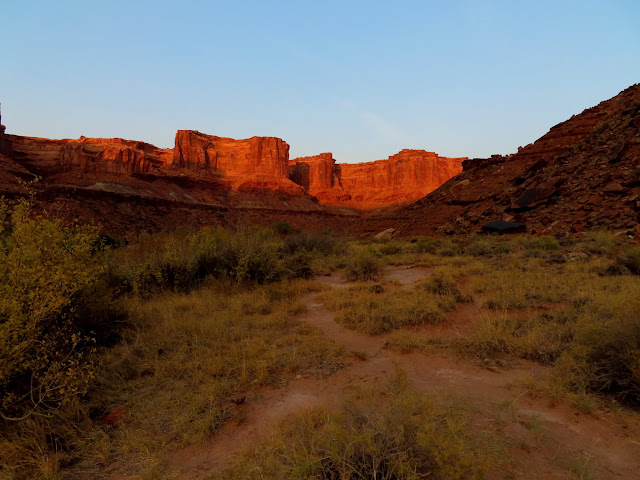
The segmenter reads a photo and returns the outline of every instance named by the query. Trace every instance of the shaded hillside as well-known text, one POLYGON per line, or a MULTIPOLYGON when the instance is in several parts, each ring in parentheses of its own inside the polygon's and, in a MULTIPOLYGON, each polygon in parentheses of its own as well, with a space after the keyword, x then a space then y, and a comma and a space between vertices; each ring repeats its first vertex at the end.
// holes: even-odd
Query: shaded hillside
POLYGON ((634 231, 638 227, 640 204, 640 84, 635 84, 618 95, 555 126, 543 137, 512 155, 468 160, 463 163, 463 172, 421 200, 381 216, 369 218, 365 224, 365 232, 376 232, 390 227, 397 228, 401 235, 428 234, 461 234, 477 231, 488 222, 498 220, 523 222, 529 231, 557 233, 602 228, 634 231))

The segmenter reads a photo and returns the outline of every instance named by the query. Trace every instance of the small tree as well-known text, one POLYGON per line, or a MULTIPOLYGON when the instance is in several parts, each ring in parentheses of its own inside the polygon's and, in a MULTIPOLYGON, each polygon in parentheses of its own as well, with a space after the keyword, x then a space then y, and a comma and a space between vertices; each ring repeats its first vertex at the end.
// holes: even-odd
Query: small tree
POLYGON ((35 215, 32 202, 23 200, 12 206, 0 198, 0 223, 3 227, 3 233, 0 237, 0 416, 6 420, 20 420, 32 415, 51 415, 68 399, 85 391, 93 377, 93 368, 87 353, 92 340, 78 330, 76 308, 84 291, 96 281, 103 271, 103 263, 96 251, 96 233, 88 228, 70 229, 58 221, 35 215))

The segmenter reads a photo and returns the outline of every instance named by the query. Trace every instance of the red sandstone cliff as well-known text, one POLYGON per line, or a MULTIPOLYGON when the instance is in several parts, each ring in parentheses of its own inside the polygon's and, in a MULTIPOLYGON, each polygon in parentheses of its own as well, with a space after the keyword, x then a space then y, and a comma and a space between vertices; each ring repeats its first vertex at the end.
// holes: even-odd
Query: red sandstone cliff
POLYGON ((347 206, 360 209, 369 209, 409 203, 422 197, 439 187, 443 183, 462 171, 462 163, 466 158, 451 158, 441 157, 434 153, 421 150, 405 150, 384 160, 355 164, 336 164, 331 153, 324 153, 317 156, 298 158, 290 162, 290 178, 319 200, 321 204, 347 206))
POLYGON ((159 167, 168 163, 171 155, 170 150, 160 149, 148 143, 117 138, 110 139, 82 137, 76 140, 54 140, 41 138, 6 135, 11 144, 12 156, 39 175, 49 175, 64 172, 78 172, 78 174, 105 174, 128 175, 139 173, 147 173, 153 167, 159 167))
POLYGON ((303 196, 303 189, 289 180, 289 145, 283 140, 273 137, 255 137, 239 140, 208 135, 193 130, 181 130, 176 133, 172 165, 205 174, 214 174, 225 178, 233 189, 244 191, 269 191, 303 196))
POLYGON ((194 170, 202 170, 212 173, 219 173, 232 177, 239 177, 259 174, 276 178, 288 178, 288 167, 289 145, 281 139, 273 137, 254 137, 242 140, 213 136, 190 130, 179 130, 176 134, 173 156, 173 165, 194 170))
POLYGON ((241 140, 212 136, 189 130, 176 132, 175 149, 161 149, 144 142, 120 139, 87 138, 54 140, 5 134, 2 128, 0 135, 0 194, 21 195, 21 180, 38 176, 42 178, 34 187, 39 198, 65 216, 97 221, 113 232, 164 228, 184 223, 199 225, 213 223, 247 221, 267 224, 282 220, 306 228, 331 228, 343 230, 360 222, 358 214, 353 209, 368 209, 405 203, 420 197, 459 171, 461 159, 446 159, 425 151, 405 150, 387 160, 355 165, 337 165, 330 153, 289 161, 289 145, 281 139, 270 137, 255 137, 241 140))

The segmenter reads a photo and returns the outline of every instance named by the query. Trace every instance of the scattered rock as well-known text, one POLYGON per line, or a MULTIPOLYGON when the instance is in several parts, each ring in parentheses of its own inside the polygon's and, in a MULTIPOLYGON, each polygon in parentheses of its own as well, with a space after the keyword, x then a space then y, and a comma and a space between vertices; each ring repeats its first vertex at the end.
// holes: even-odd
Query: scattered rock
POLYGON ((613 182, 608 184, 603 188, 603 192, 606 193, 623 193, 627 190, 619 183, 617 182, 613 182))
POLYGON ((588 260, 589 256, 587 253, 583 252, 571 252, 564 255, 563 256, 564 260, 569 262, 574 261, 584 261, 588 260))
POLYGON ((104 423, 108 425, 115 425, 121 422, 127 414, 127 410, 123 407, 113 407, 104 419, 104 423))
POLYGON ((526 190, 518 199, 516 199, 512 205, 512 209, 517 210, 532 209, 549 201, 550 197, 557 193, 557 190, 555 186, 542 186, 526 190))
POLYGON ((374 236, 375 239, 385 239, 392 238, 396 232, 396 229, 392 228, 389 228, 375 235, 374 236))

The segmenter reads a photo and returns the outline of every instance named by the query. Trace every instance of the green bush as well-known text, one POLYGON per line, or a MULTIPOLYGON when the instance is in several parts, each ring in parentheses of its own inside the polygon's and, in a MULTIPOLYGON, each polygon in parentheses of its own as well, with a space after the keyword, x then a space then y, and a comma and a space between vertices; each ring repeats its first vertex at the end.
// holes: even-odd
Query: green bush
POLYGON ((436 246, 436 242, 434 239, 426 237, 414 237, 411 242, 414 243, 414 251, 419 254, 426 253, 435 253, 436 246))
POLYGON ((287 235, 293 232, 293 229, 289 223, 285 222, 277 222, 273 227, 273 229, 277 234, 282 235, 287 235))
MULTIPOLYGON (((97 234, 89 229, 72 229, 64 226, 61 222, 34 215, 30 201, 21 201, 12 207, 0 200, 0 221, 9 225, 8 233, 0 241, 0 412, 4 418, 25 418, 32 414, 51 415, 64 403, 73 397, 85 392, 93 377, 91 354, 93 340, 82 331, 83 318, 78 317, 78 308, 104 270, 103 256, 96 248, 97 234)), ((83 312, 87 312, 88 303, 84 302, 83 312)))
POLYGON ((381 272, 382 266, 378 258, 368 250, 361 250, 347 260, 345 270, 346 278, 351 281, 365 281, 378 279, 381 272))
POLYGON ((286 254, 293 254, 302 250, 319 255, 329 256, 329 255, 342 253, 345 249, 344 242, 338 239, 329 233, 325 232, 321 233, 299 232, 285 236, 284 240, 284 249, 286 254))
MULTIPOLYGON (((124 291, 146 296, 165 289, 180 291, 188 291, 200 285, 204 279, 210 276, 217 278, 226 278, 239 283, 253 282, 262 283, 273 281, 292 275, 292 270, 288 270, 285 265, 284 241, 271 230, 255 227, 233 232, 220 228, 205 228, 192 235, 177 234, 142 237, 137 244, 115 252, 110 265, 110 275, 113 284, 124 291)), ((294 257, 301 259, 297 252, 294 257)), ((303 276, 309 273, 304 271, 303 276)))
POLYGON ((379 250, 381 254, 386 255, 392 255, 402 253, 403 249, 402 245, 396 242, 390 242, 380 246, 379 250))

